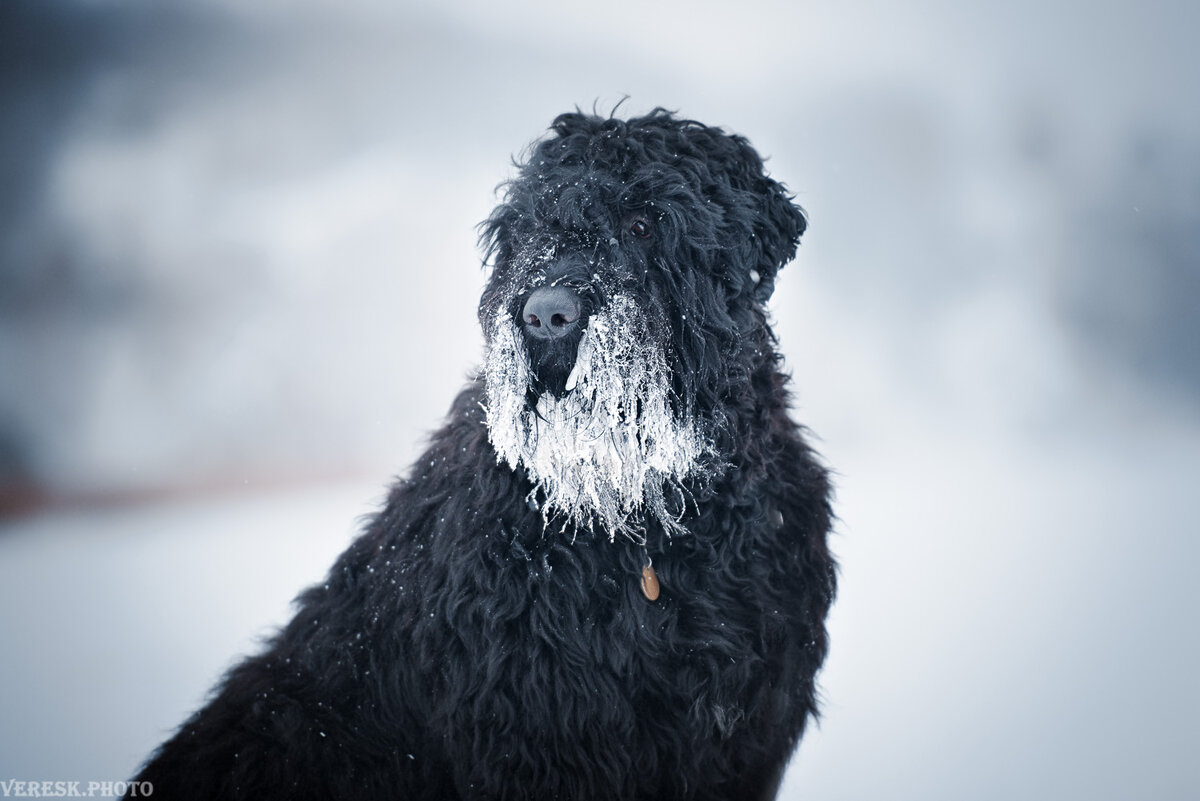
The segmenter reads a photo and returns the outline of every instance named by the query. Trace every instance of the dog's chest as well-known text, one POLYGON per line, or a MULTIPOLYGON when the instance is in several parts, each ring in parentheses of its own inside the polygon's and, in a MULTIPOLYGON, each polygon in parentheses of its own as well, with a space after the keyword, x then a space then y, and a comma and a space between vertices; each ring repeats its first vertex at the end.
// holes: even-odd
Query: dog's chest
POLYGON ((613 706, 631 706, 639 696, 675 700, 682 712, 694 707, 713 686, 732 688, 746 685, 748 674, 769 657, 764 632, 779 621, 778 606, 763 596, 752 547, 730 551, 713 542, 682 536, 644 546, 628 541, 577 537, 575 541, 539 531, 536 537, 523 538, 502 527, 483 536, 470 559, 456 559, 453 568, 444 573, 439 589, 446 601, 433 604, 424 624, 456 651, 480 696, 491 694, 507 709, 549 704, 568 708, 582 726, 616 714, 613 706), (647 591, 647 573, 652 573, 658 592, 647 591))
POLYGON ((435 729, 451 754, 503 770, 506 775, 562 775, 563 765, 582 758, 611 766, 629 793, 640 780, 633 764, 650 753, 667 774, 717 772, 719 761, 693 752, 662 751, 662 743, 675 741, 681 731, 713 748, 730 748, 774 721, 759 718, 770 705, 771 638, 763 636, 773 619, 756 587, 751 548, 729 550, 698 537, 687 543, 682 535, 643 546, 623 540, 555 538, 549 534, 522 538, 500 527, 477 540, 464 558, 467 543, 459 540, 457 557, 441 566, 430 564, 428 607, 414 633, 423 641, 419 651, 441 655, 427 690, 435 729), (650 600, 642 590, 642 569, 650 558, 661 587, 657 600, 650 600))

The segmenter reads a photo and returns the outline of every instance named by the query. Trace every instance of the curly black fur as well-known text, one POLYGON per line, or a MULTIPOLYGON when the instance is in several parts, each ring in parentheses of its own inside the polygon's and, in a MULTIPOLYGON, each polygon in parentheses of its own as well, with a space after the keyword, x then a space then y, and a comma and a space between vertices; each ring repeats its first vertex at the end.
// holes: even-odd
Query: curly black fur
MULTIPOLYGON (((745 139, 658 110, 631 120, 565 113, 531 152, 482 232, 494 270, 479 309, 488 338, 516 319, 534 287, 562 281, 579 293, 585 316, 603 314, 617 296, 633 299, 644 314, 645 336, 665 354, 673 414, 704 431, 709 450, 681 480, 672 509, 681 531, 644 510, 631 514, 624 537, 592 521, 557 517, 525 464, 500 461, 489 437, 486 381, 476 377, 459 396, 429 448, 321 584, 300 595, 297 614, 262 653, 233 668, 210 701, 155 753, 139 775, 163 799, 572 799, 766 799, 774 797, 783 770, 816 706, 814 678, 827 652, 824 620, 835 590, 835 566, 825 543, 831 522, 828 478, 787 413, 786 381, 764 310, 778 271, 793 256, 806 219, 745 139), (638 579, 650 560, 663 588, 656 602, 644 597, 638 579)), ((541 391, 535 366, 527 403, 535 408, 541 391)), ((559 385, 573 358, 553 355, 559 385)), ((574 349, 588 329, 585 322, 563 347, 574 349)))

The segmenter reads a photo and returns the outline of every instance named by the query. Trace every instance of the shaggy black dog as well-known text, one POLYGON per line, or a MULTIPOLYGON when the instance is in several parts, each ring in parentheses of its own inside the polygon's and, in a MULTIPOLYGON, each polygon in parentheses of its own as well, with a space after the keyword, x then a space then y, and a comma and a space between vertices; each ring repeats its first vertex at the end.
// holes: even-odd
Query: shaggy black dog
POLYGON ((825 616, 834 594, 835 570, 826 542, 831 520, 828 478, 788 415, 786 383, 764 308, 779 269, 794 255, 806 219, 745 139, 658 110, 628 121, 568 112, 532 150, 480 237, 494 268, 478 310, 487 341, 484 368, 459 396, 428 449, 322 583, 301 595, 296 616, 261 653, 231 670, 213 699, 160 748, 138 776, 162 799, 563 799, 766 799, 774 797, 785 766, 815 708, 814 677, 826 653, 825 616))

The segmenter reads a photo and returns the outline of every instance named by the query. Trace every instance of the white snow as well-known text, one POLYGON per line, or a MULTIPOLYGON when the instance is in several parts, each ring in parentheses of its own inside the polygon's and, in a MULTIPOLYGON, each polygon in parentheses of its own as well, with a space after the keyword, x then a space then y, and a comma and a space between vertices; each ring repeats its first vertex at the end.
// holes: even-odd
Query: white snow
POLYGON ((583 526, 597 525, 611 538, 619 534, 640 540, 637 523, 640 514, 649 513, 671 531, 680 529, 675 515, 667 507, 667 496, 685 497, 684 480, 694 475, 713 450, 699 420, 682 420, 671 410, 669 376, 665 355, 657 345, 637 304, 629 296, 613 295, 604 309, 588 320, 568 382, 571 391, 560 399, 544 393, 534 410, 527 407, 526 396, 530 383, 530 369, 520 330, 506 313, 495 316, 485 364, 489 437, 500 459, 513 466, 523 465, 546 499, 541 508, 549 524, 557 514, 583 526))

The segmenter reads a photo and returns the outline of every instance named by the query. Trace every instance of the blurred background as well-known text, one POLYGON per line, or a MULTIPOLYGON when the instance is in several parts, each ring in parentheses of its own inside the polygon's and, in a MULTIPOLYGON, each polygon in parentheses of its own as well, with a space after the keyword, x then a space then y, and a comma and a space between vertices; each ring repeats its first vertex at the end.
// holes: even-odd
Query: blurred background
POLYGON ((822 676, 825 718, 805 739, 787 775, 782 799, 1195 799, 1200 797, 1200 629, 1195 578, 1200 442, 1200 5, 1189 2, 859 2, 521 3, 0 0, 0 780, 122 780, 202 699, 220 673, 287 617, 290 598, 321 575, 410 462, 481 354, 474 306, 484 279, 474 233, 522 149, 573 106, 638 114, 659 105, 748 136, 812 218, 797 260, 782 273, 771 307, 796 390, 796 411, 837 473, 842 590, 830 622, 834 650, 822 676))

